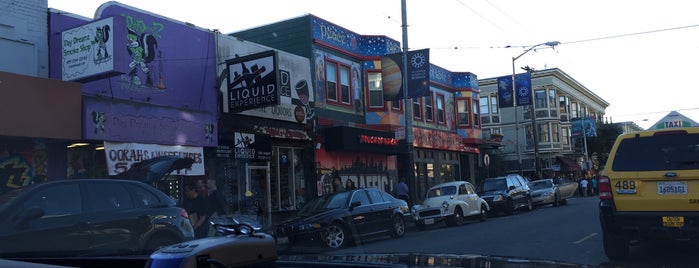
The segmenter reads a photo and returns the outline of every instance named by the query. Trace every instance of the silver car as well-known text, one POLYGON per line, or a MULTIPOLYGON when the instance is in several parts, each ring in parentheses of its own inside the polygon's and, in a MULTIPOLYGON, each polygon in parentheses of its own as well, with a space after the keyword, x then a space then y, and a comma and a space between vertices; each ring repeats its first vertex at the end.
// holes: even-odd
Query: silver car
POLYGON ((421 230, 425 229, 429 225, 433 225, 443 220, 450 226, 456 226, 462 224, 466 217, 470 217, 479 218, 482 222, 487 218, 487 214, 490 208, 486 201, 481 198, 476 194, 474 186, 471 183, 463 181, 455 181, 437 185, 430 188, 427 193, 424 202, 420 205, 414 205, 411 212, 417 228, 421 230))

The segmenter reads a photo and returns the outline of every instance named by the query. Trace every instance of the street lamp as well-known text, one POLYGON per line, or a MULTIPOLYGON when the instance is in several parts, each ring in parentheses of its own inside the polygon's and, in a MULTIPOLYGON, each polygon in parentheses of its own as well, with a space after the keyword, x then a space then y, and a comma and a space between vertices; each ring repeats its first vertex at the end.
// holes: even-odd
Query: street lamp
MULTIPOLYGON (((515 120, 515 127, 516 131, 515 140, 516 151, 517 157, 519 174, 523 176, 522 166, 522 162, 520 149, 519 142, 519 122, 518 117, 517 98, 517 94, 515 78, 516 75, 515 70, 515 61, 530 51, 538 47, 543 46, 548 46, 552 48, 560 44, 560 42, 556 41, 551 41, 543 43, 532 46, 516 57, 512 57, 512 80, 513 100, 513 104, 515 120)), ((534 137, 534 142, 538 144, 538 137, 534 137)), ((532 106, 532 110, 534 110, 534 106, 532 106)), ((533 100, 531 105, 534 105, 533 100)), ((533 99, 533 94, 529 93, 531 94, 533 99)), ((536 127, 535 125, 531 127, 536 127)))

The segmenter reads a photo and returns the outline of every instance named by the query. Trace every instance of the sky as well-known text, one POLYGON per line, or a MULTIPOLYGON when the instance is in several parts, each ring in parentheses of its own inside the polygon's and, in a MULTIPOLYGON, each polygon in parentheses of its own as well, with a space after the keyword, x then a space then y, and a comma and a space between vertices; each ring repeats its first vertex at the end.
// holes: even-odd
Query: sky
MULTIPOLYGON (((523 72, 520 67, 529 66, 536 70, 559 68, 608 103, 604 116, 613 122, 631 121, 646 129, 672 111, 677 111, 695 121, 699 121, 699 22, 699 1, 681 0, 526 0, 405 0, 407 27, 407 43, 410 50, 430 48, 430 63, 454 72, 472 72, 480 79, 512 75, 512 59, 531 47, 550 41, 561 42, 553 49, 540 46, 515 60, 517 73, 523 72)), ((362 35, 384 35, 403 43, 402 0, 256 0, 252 1, 208 0, 187 1, 177 0, 156 0, 140 1, 122 0, 121 3, 176 20, 191 23, 202 28, 230 33, 305 15, 312 14, 362 35)), ((107 1, 81 0, 48 0, 48 7, 94 19, 96 9, 107 1)))

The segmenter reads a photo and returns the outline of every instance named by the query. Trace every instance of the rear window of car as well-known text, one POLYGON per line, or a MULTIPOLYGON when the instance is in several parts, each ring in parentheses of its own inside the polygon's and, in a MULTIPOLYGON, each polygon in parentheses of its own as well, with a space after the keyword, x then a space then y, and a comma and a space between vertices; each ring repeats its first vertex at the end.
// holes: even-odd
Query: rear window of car
POLYGON ((681 131, 680 134, 668 134, 643 137, 638 136, 630 139, 625 139, 620 142, 614 157, 612 168, 615 171, 650 171, 673 170, 682 170, 699 169, 699 134, 687 134, 681 131))

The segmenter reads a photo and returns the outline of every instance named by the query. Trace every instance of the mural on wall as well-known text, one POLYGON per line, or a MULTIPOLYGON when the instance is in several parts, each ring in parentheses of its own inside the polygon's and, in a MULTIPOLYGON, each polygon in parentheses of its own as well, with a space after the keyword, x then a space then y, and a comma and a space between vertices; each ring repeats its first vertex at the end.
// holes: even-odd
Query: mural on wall
POLYGON ((142 89, 141 85, 153 89, 156 75, 158 79, 157 89, 163 90, 167 87, 163 82, 163 78, 162 50, 158 50, 158 43, 156 36, 160 37, 160 33, 163 29, 164 25, 154 21, 148 28, 142 20, 135 19, 129 16, 127 19, 127 42, 126 46, 130 59, 129 65, 130 70, 127 76, 122 75, 122 81, 126 83, 130 89, 137 90, 142 89))
POLYGON ((338 106, 332 106, 333 109, 340 110, 348 112, 352 112, 358 115, 364 115, 365 111, 365 104, 363 88, 362 69, 360 64, 355 62, 349 61, 343 58, 335 56, 331 54, 316 50, 313 62, 315 79, 314 82, 316 89, 316 107, 329 108, 327 105, 327 95, 328 95, 326 83, 326 60, 337 62, 344 66, 350 66, 349 81, 348 81, 351 85, 351 91, 352 99, 349 104, 350 108, 342 108, 338 106))
POLYGON ((336 189, 333 186, 333 180, 339 178, 341 185, 345 186, 349 179, 357 188, 364 188, 369 187, 381 189, 390 193, 397 182, 397 177, 396 156, 391 155, 368 153, 332 152, 327 152, 322 148, 316 151, 316 160, 319 164, 317 180, 318 190, 318 196, 331 193, 336 189))
POLYGON ((46 150, 45 145, 41 142, 32 143, 30 142, 7 142, 5 143, 0 143, 0 194, 32 184, 41 182, 45 180, 47 175, 46 162, 46 150))

